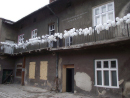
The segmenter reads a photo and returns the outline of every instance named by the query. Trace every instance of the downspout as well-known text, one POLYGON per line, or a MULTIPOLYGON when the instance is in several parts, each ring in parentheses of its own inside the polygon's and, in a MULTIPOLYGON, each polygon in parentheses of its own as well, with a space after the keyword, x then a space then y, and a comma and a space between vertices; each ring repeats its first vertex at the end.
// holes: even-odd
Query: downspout
POLYGON ((47 7, 57 18, 57 34, 59 31, 59 18, 51 8, 47 5, 47 7))
MULTIPOLYGON (((57 18, 57 32, 59 32, 59 18, 51 8, 47 5, 47 7, 57 18)), ((58 67, 59 55, 60 54, 56 53, 56 78, 58 78, 58 67)))

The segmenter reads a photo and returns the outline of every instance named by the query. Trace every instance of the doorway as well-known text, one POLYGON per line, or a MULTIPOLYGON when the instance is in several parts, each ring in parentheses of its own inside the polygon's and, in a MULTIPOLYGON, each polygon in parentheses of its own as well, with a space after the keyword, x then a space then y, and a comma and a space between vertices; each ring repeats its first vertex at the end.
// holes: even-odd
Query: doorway
POLYGON ((8 83, 12 82, 11 77, 12 74, 13 76, 13 70, 9 69, 3 69, 3 70, 2 83, 8 83))
POLYGON ((74 65, 64 65, 63 67, 63 71, 62 76, 63 74, 62 81, 62 92, 70 92, 74 93, 74 65))
POLYGON ((74 68, 67 68, 66 71, 66 92, 70 92, 74 93, 74 68))

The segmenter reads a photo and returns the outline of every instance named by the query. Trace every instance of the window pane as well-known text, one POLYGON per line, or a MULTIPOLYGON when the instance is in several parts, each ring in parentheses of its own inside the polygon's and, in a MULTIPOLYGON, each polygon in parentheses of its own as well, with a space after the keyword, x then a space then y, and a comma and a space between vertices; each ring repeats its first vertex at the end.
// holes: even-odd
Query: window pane
POLYGON ((69 36, 67 39, 67 43, 69 43, 69 36))
POLYGON ((104 61, 104 62, 103 65, 104 63, 104 68, 108 68, 108 61, 104 61))
POLYGON ((102 15, 102 24, 106 23, 106 15, 102 15))
POLYGON ((111 73, 112 79, 111 77, 112 81, 112 86, 117 86, 117 80, 116 71, 111 71, 111 73))
POLYGON ((37 32, 37 30, 35 30, 35 35, 37 32))
POLYGON ((109 20, 113 20, 113 12, 109 13, 108 14, 108 18, 109 20))
POLYGON ((16 72, 16 76, 17 76, 21 77, 22 69, 17 69, 16 72))
POLYGON ((54 35, 54 31, 49 32, 52 34, 50 35, 54 35))
POLYGON ((95 18, 96 24, 96 25, 100 24, 100 17, 99 16, 95 18))
POLYGON ((97 61, 97 68, 101 68, 101 61, 97 61))
POLYGON ((95 9, 95 15, 98 15, 99 13, 99 8, 97 9, 95 9))
POLYGON ((111 68, 116 68, 116 61, 111 61, 111 68))
POLYGON ((109 86, 109 71, 104 71, 104 85, 109 86))
POLYGON ((53 24, 53 28, 54 30, 54 26, 53 24))
POLYGON ((105 13, 106 11, 106 6, 103 6, 102 9, 102 13, 105 13))
POLYGON ((108 11, 114 10, 113 9, 113 8, 112 4, 109 4, 108 7, 108 11))
POLYGON ((97 71, 97 85, 102 85, 102 72, 101 71, 97 71))

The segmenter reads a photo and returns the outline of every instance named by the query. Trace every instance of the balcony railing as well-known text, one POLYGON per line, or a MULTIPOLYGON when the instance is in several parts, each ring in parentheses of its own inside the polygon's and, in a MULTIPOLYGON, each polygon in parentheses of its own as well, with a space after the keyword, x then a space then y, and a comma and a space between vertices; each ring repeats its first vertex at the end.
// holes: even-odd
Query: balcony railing
MULTIPOLYGON (((68 46, 66 46, 65 41, 65 39, 59 39, 59 42, 57 46, 57 42, 52 46, 54 47, 49 47, 49 43, 45 43, 41 44, 41 43, 34 45, 29 45, 24 49, 20 48, 18 49, 14 49, 14 51, 12 52, 7 53, 10 54, 15 53, 15 54, 27 52, 36 51, 40 51, 44 49, 50 50, 53 49, 51 50, 56 49, 54 50, 58 49, 63 48, 61 49, 66 48, 70 48, 72 46, 80 45, 80 44, 84 45, 82 44, 86 44, 90 43, 88 44, 99 42, 98 44, 99 44, 103 41, 107 42, 108 41, 112 40, 112 42, 123 39, 130 39, 130 24, 122 23, 124 24, 122 24, 119 26, 114 27, 110 27, 109 30, 104 30, 102 31, 98 34, 94 26, 93 29, 94 30, 92 34, 93 35, 86 35, 88 36, 80 35, 72 37, 72 43, 68 46)), ((1 50, 2 53, 6 52, 4 51, 6 50, 1 50)))

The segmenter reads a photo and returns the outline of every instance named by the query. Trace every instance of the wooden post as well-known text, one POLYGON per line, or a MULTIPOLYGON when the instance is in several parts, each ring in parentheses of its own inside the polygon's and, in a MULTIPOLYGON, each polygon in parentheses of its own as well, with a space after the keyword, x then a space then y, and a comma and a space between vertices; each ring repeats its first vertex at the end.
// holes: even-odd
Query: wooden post
POLYGON ((25 59, 27 58, 23 57, 23 61, 22 70, 22 76, 21 85, 24 86, 24 80, 25 68, 25 59))

